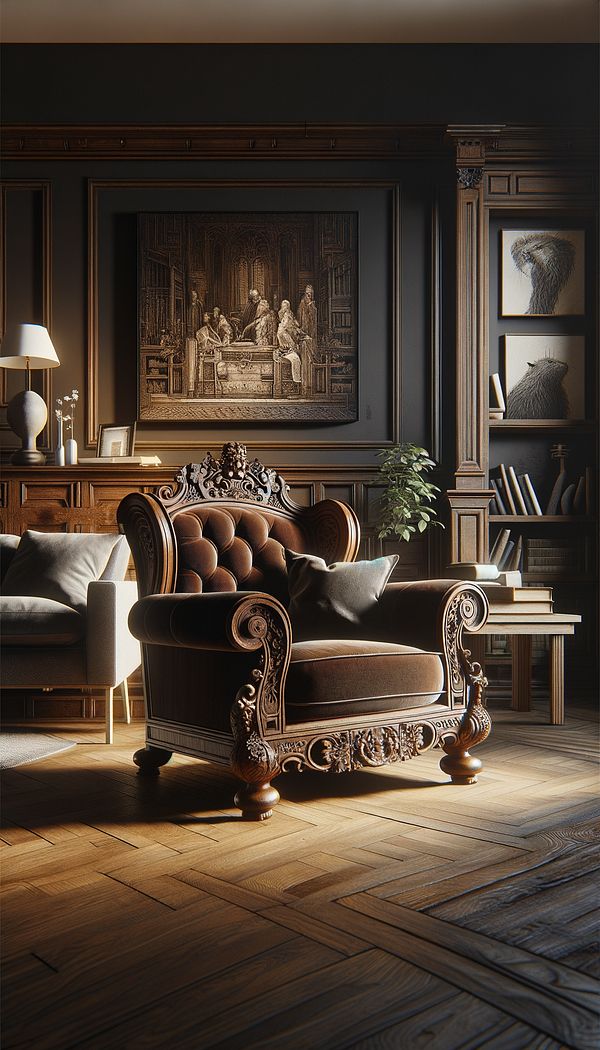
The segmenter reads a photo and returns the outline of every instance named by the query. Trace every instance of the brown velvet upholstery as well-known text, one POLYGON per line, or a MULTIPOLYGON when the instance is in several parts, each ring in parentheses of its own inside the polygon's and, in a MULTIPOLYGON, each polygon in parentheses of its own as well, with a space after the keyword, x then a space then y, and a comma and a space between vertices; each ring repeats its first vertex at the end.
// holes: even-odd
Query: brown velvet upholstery
POLYGON ((329 499, 308 508, 294 504, 283 479, 257 462, 247 463, 244 446, 225 445, 220 461, 208 455, 202 464, 188 464, 159 496, 132 493, 119 506, 118 519, 134 554, 141 598, 130 613, 130 630, 142 643, 147 724, 146 748, 134 756, 141 772, 155 774, 173 751, 229 763, 245 785, 235 798, 247 819, 268 817, 278 797, 269 780, 287 768, 338 771, 404 760, 438 743, 446 751, 443 766, 455 782, 472 783, 481 764, 467 750, 489 733, 489 718, 481 702, 483 679, 461 648, 462 630, 482 627, 488 612, 484 593, 475 585, 446 579, 373 587, 372 601, 360 603, 347 634, 295 641, 290 617, 285 550, 318 556, 325 564, 353 562, 359 548, 360 532, 355 513, 344 504, 329 499))
POLYGON ((319 640, 294 643, 286 686, 286 707, 290 722, 322 718, 339 718, 409 709, 433 703, 439 698, 445 682, 440 655, 412 647, 384 642, 357 640, 319 640))
POLYGON ((306 537, 296 523, 281 515, 261 509, 261 513, 240 506, 226 507, 212 506, 208 504, 178 514, 173 521, 179 558, 176 591, 198 593, 222 591, 259 590, 273 594, 286 603, 288 599, 287 576, 284 554, 285 547, 306 544, 306 537))

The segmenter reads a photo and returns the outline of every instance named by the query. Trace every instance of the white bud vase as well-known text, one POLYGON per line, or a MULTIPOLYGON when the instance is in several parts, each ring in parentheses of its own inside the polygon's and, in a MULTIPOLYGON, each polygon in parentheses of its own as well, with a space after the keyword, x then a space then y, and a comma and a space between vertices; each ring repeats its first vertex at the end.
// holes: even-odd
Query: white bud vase
POLYGON ((78 452, 76 439, 68 438, 65 443, 65 461, 66 465, 75 465, 78 461, 78 452))
POLYGON ((57 419, 57 442, 54 457, 54 463, 58 466, 65 466, 65 449, 63 443, 63 426, 62 419, 57 419))

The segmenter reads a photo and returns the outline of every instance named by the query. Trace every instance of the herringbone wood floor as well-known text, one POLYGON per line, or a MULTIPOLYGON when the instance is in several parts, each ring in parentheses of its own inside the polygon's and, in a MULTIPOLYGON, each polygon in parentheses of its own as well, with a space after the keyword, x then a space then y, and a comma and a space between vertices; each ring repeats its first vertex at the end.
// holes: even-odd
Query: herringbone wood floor
POLYGON ((181 757, 174 758, 156 783, 137 778, 130 757, 143 738, 142 725, 117 726, 115 747, 102 745, 102 730, 60 727, 60 735, 79 741, 78 748, 5 774, 3 816, 3 1047, 8 1048, 245 1048, 308 1050, 429 1047, 441 1050, 598 1047, 597 856, 593 842, 597 803, 596 728, 591 710, 570 706, 567 725, 552 728, 542 707, 529 714, 496 711, 493 737, 478 750, 486 769, 477 787, 450 786, 438 769, 439 752, 400 766, 342 776, 287 775, 277 781, 283 799, 270 822, 242 824, 231 804, 233 783, 226 773, 181 757))

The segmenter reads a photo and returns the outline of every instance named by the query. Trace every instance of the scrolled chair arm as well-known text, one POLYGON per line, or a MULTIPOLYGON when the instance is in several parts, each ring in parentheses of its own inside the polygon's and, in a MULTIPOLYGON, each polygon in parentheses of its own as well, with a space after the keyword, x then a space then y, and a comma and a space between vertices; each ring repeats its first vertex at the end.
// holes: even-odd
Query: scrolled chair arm
POLYGON ((204 594, 174 594, 149 596, 140 600, 130 613, 130 630, 144 644, 226 651, 257 651, 257 661, 248 681, 240 687, 233 701, 230 717, 233 737, 232 768, 245 783, 236 796, 236 802, 247 820, 262 820, 269 816, 279 797, 269 780, 279 771, 279 760, 268 740, 269 731, 282 732, 284 725, 284 690, 292 642, 291 624, 286 609, 276 598, 261 592, 220 592, 204 594))
POLYGON ((378 632, 372 636, 383 640, 396 641, 441 653, 445 663, 448 698, 463 695, 466 700, 470 677, 466 669, 470 666, 464 656, 463 633, 477 631, 486 623, 489 609, 488 600, 482 589, 474 583, 444 579, 389 583, 369 618, 365 623, 365 629, 378 632))

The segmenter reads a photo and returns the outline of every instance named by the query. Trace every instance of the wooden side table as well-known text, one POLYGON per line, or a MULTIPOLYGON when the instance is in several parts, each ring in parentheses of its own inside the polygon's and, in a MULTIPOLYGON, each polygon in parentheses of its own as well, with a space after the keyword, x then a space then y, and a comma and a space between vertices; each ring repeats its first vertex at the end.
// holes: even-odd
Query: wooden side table
POLYGON ((528 712, 531 708, 531 636, 536 635, 546 635, 550 637, 549 687, 550 697, 550 724, 564 724, 564 635, 573 635, 576 624, 581 622, 581 616, 576 614, 549 613, 532 618, 528 615, 512 613, 509 606, 499 612, 496 607, 491 611, 485 626, 476 634, 466 636, 474 658, 484 665, 485 643, 482 635, 503 634, 511 636, 512 656, 512 710, 528 712))

